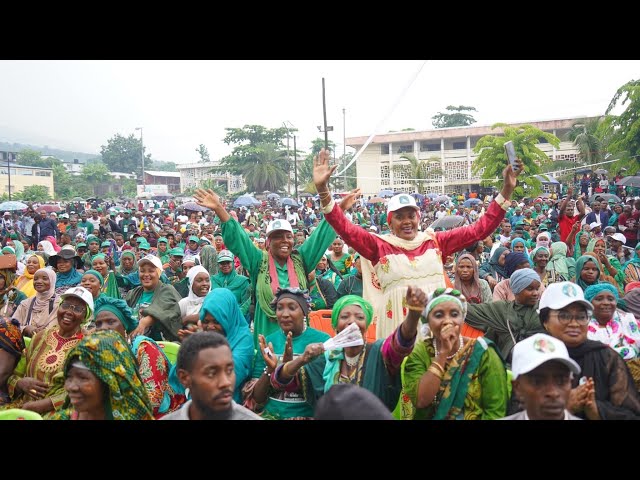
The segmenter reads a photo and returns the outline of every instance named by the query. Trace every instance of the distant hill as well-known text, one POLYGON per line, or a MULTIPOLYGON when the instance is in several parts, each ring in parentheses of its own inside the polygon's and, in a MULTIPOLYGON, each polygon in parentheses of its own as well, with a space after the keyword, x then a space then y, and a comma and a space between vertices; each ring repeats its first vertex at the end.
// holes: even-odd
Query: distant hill
POLYGON ((79 152, 75 152, 42 146, 18 143, 0 142, 0 151, 9 151, 18 152, 24 149, 30 149, 40 151, 42 155, 50 155, 61 160, 71 162, 75 159, 87 161, 94 159, 99 159, 100 155, 79 152))

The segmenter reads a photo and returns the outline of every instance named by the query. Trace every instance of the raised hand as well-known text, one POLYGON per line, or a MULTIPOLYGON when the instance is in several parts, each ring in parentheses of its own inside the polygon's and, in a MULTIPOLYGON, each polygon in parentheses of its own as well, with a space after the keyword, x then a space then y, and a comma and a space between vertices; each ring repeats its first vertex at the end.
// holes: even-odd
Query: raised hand
POLYGON ((351 208, 361 193, 361 189, 357 188, 352 190, 344 197, 340 203, 340 208, 345 212, 351 208))
POLYGON ((510 198, 511 194, 515 188, 517 184, 517 178, 524 170, 524 165, 521 159, 517 157, 516 162, 518 168, 515 172, 510 164, 508 164, 503 171, 504 185, 503 196, 506 198, 510 198))
POLYGON ((422 312, 427 304, 427 294, 421 289, 417 287, 408 286, 406 296, 406 303, 409 310, 413 311, 422 312))
POLYGON ((278 362, 277 357, 274 351, 272 343, 267 346, 266 341, 264 335, 259 335, 259 339, 260 351, 267 367, 270 371, 274 371, 276 369, 278 362))
POLYGON ((329 152, 323 148, 320 152, 314 159, 314 163, 313 180, 316 187, 325 187, 328 183, 333 172, 337 169, 337 165, 329 166, 330 156, 329 152))
POLYGON ((215 211, 222 207, 219 196, 211 189, 197 189, 193 195, 195 200, 198 205, 208 208, 215 211))
POLYGON ((283 354, 282 361, 283 364, 293 360, 292 334, 290 330, 287 335, 284 352, 283 354))

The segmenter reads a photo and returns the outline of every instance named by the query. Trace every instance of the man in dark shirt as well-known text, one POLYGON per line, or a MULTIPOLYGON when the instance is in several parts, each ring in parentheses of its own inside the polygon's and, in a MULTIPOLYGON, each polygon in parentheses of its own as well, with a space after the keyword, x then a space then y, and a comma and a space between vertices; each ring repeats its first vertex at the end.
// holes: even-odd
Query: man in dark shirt
POLYGON ((39 242, 46 239, 47 235, 57 239, 59 235, 57 224, 50 218, 45 210, 39 211, 40 217, 35 217, 36 223, 33 225, 31 234, 32 238, 32 244, 35 251, 39 242))

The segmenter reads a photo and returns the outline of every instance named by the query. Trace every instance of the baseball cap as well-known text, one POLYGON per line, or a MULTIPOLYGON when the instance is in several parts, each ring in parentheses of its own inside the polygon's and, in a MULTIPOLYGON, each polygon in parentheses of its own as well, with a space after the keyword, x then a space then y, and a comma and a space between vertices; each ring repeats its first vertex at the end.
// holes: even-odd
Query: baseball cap
POLYGON ((110 247, 111 245, 112 244, 108 241, 105 241, 101 243, 101 247, 110 247))
POLYGON ((375 225, 371 225, 369 228, 370 232, 371 231, 377 232, 378 230, 376 226, 375 225))
POLYGON ((7 211, 5 211, 3 215, 6 216, 7 215, 11 215, 11 213, 7 211))
POLYGON ((149 243, 145 241, 146 242, 141 242, 139 245, 139 249, 142 250, 150 250, 151 247, 149 243))
POLYGON ((183 257, 184 256, 184 252, 181 248, 177 247, 175 247, 169 251, 169 254, 172 256, 179 256, 183 257))
POLYGON ((157 243, 164 243, 168 244, 168 239, 165 237, 160 237, 157 241, 157 243))
POLYGON ((623 234, 619 233, 609 234, 608 236, 615 240, 622 242, 624 244, 626 244, 626 238, 623 234))
POLYGON ((193 235, 189 236, 188 241, 192 241, 197 243, 201 240, 197 237, 198 236, 193 235))
POLYGON ((150 263, 155 267, 159 269, 162 269, 162 264, 160 259, 154 255, 147 255, 139 260, 138 263, 137 261, 139 267, 146 263, 150 263))
POLYGON ((387 213, 393 212, 405 207, 411 207, 417 210, 419 210, 414 198, 410 195, 406 194, 399 194, 392 197, 389 201, 387 207, 387 213))
POLYGON ((580 367, 569 355, 566 346, 561 340, 543 333, 538 333, 527 338, 517 343, 514 347, 512 357, 512 365, 511 369, 514 381, 519 376, 530 372, 546 362, 554 360, 565 364, 574 374, 578 375, 581 371, 580 367))
POLYGON ((539 302, 538 313, 544 308, 549 308, 555 310, 561 309, 573 303, 578 303, 584 306, 591 312, 594 308, 592 304, 585 299, 583 289, 578 285, 572 282, 564 281, 550 284, 545 290, 542 295, 539 302))
POLYGON ((597 222, 591 222, 590 225, 590 229, 593 229, 600 226, 600 227, 602 226, 601 222, 597 222))
POLYGON ((226 249, 219 252, 217 259, 218 264, 219 263, 227 261, 231 261, 232 262, 234 261, 234 257, 232 252, 226 249))
POLYGON ((94 303, 92 294, 85 288, 80 286, 76 286, 71 288, 67 290, 60 296, 63 301, 66 298, 71 296, 76 297, 82 300, 88 307, 92 314, 94 310, 94 303))
POLYGON ((266 239, 261 237, 257 239, 257 242, 260 243, 265 243, 266 240, 264 240, 266 239))
POLYGON ((274 231, 283 230, 293 233, 292 225, 286 220, 281 219, 277 219, 270 222, 267 229, 267 237, 269 237, 274 231))

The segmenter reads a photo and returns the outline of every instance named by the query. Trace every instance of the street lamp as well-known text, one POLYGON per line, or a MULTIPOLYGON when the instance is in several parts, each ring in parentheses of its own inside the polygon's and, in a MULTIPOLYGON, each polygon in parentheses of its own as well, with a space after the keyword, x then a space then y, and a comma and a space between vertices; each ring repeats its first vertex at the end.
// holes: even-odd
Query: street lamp
POLYGON ((141 142, 141 154, 142 174, 142 179, 143 191, 145 191, 144 185, 145 186, 146 185, 144 167, 144 157, 143 136, 143 127, 136 127, 135 130, 140 130, 140 134, 141 134, 140 138, 141 142))

